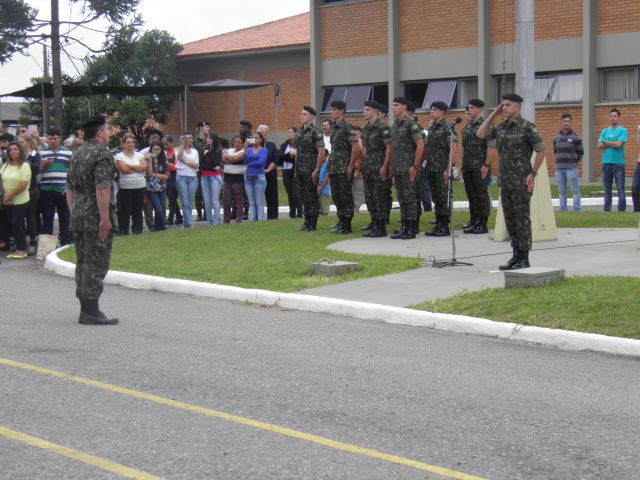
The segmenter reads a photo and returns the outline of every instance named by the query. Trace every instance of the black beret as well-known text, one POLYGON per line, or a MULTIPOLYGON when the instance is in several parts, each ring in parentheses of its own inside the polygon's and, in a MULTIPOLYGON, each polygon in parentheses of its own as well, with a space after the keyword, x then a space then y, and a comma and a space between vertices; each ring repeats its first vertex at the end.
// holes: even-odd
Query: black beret
POLYGON ((408 101, 408 102, 406 105, 406 111, 409 112, 414 112, 416 111, 416 107, 414 103, 410 101, 408 101))
POLYGON ((101 115, 96 115, 87 119, 83 124, 83 128, 88 128, 97 126, 101 126, 105 124, 106 124, 106 117, 101 115))
POLYGON ((398 96, 400 97, 396 97, 393 99, 393 103, 404 104, 402 105, 407 105, 409 104, 409 100, 408 100, 404 97, 398 96))
POLYGON ((342 110, 346 110, 347 105, 346 102, 345 102, 341 100, 335 100, 330 103, 331 108, 332 107, 342 110))
POLYGON ((485 104, 481 99, 473 98, 468 101, 468 104, 474 106, 478 108, 484 108, 485 104))
POLYGON ((8 133, 4 133, 0 135, 0 140, 4 140, 12 142, 16 139, 15 138, 12 134, 8 133))
POLYGON ((196 127, 198 128, 201 128, 205 126, 210 126, 210 123, 207 121, 203 120, 199 122, 198 123, 196 127))
POLYGON ((515 93, 508 93, 503 95, 502 94, 502 99, 512 101, 518 103, 522 103, 524 100, 521 96, 515 93))
POLYGON ((364 104, 365 106, 376 109, 376 110, 380 110, 380 105, 377 101, 373 100, 368 100, 364 102, 364 104))
POLYGON ((385 114, 388 114, 388 109, 386 105, 380 104, 379 107, 379 111, 385 114))
POLYGON ((238 123, 240 123, 240 125, 250 128, 252 128, 252 123, 247 120, 242 120, 238 123))
POLYGON ((303 106, 303 110, 307 111, 309 113, 314 116, 318 115, 317 114, 316 110, 313 107, 309 106, 303 106))
POLYGON ((446 112, 448 109, 449 108, 447 104, 441 101, 435 101, 434 103, 433 101, 430 107, 431 108, 435 108, 442 111, 446 112))

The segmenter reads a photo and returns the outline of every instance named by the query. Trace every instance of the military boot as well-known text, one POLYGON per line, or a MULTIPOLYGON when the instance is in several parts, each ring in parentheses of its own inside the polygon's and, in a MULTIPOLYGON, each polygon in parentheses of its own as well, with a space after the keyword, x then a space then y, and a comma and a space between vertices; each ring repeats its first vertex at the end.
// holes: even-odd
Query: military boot
POLYGON ((476 234, 484 234, 488 233, 487 222, 488 218, 485 216, 481 216, 478 221, 477 223, 471 232, 471 233, 476 234))
POLYGON ((315 232, 317 229, 317 225, 318 217, 316 216, 314 217, 309 217, 308 220, 308 227, 306 231, 311 232, 315 232))
POLYGON ((343 228, 339 231, 335 233, 343 235, 352 233, 352 227, 351 225, 352 221, 352 217, 343 217, 343 228))
POLYGON ((515 246, 513 249, 513 256, 508 260, 506 264, 499 266, 499 270, 510 270, 517 262, 519 258, 519 252, 518 250, 515 246))
POLYGON ((386 227, 384 219, 379 221, 377 221, 376 226, 373 232, 371 232, 371 238, 375 238, 386 237, 387 235, 386 227))
POLYGON ((519 254, 518 258, 516 262, 511 268, 511 270, 521 269, 530 267, 530 264, 528 256, 529 256, 529 251, 525 250, 519 250, 519 254))
POLYGON ((405 232, 406 231, 406 227, 407 221, 402 221, 402 223, 400 229, 396 230, 390 237, 392 239, 400 239, 405 232))
POLYGON ((372 219, 366 226, 360 228, 362 229, 359 230, 366 231, 371 231, 374 227, 374 223, 376 222, 372 219))
MULTIPOLYGON (((380 223, 376 220, 372 220, 370 224, 372 227, 369 231, 363 234, 362 233, 362 237, 368 238, 372 237, 377 230, 378 228, 378 223, 380 223)), ((364 231, 364 228, 360 229, 364 231)))
POLYGON ((330 231, 332 233, 339 233, 343 228, 344 224, 344 220, 342 216, 340 216, 338 217, 338 221, 336 224, 330 231))
POLYGON ((474 230, 479 223, 481 219, 472 216, 468 223, 462 226, 462 229, 463 233, 474 233, 474 230))
POLYGON ((81 300, 81 312, 79 318, 79 323, 86 325, 115 325, 119 323, 118 318, 108 318, 103 312, 99 310, 98 300, 81 300))
POLYGON ((401 236, 401 239, 405 240, 408 239, 412 239, 416 238, 416 221, 414 220, 409 220, 411 221, 407 221, 407 227, 405 231, 401 236))
POLYGON ((440 229, 441 220, 441 216, 440 215, 436 215, 435 222, 435 226, 429 231, 425 231, 424 235, 429 236, 435 236, 436 232, 440 229))
POLYGON ((450 236, 449 220, 450 218, 449 216, 445 216, 443 215, 439 224, 439 227, 435 232, 433 236, 438 237, 450 236))
POLYGON ((308 231, 309 229, 309 217, 305 215, 304 219, 304 223, 299 227, 298 226, 297 231, 302 231, 300 232, 308 231))

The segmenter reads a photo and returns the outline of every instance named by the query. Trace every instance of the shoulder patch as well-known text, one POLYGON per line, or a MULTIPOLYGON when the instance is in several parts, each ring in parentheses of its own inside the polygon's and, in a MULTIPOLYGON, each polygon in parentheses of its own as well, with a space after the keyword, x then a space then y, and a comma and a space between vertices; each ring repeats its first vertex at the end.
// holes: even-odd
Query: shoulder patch
POLYGON ((420 127, 419 126, 417 123, 414 123, 412 126, 412 130, 416 131, 419 130, 420 127))
POLYGON ((534 133, 538 133, 538 129, 534 126, 533 125, 532 132, 534 133))
POLYGON ((389 135, 390 134, 390 130, 387 128, 386 127, 383 131, 384 136, 385 135, 389 135))

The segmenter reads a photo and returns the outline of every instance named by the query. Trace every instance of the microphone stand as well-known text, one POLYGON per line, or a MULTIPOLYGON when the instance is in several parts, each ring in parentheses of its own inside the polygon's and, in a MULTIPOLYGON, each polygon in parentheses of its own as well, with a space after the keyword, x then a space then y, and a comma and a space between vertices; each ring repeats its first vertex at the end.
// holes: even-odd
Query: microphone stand
POLYGON ((449 174, 448 179, 448 201, 450 210, 449 223, 452 245, 452 256, 451 260, 444 260, 438 261, 434 259, 432 266, 435 268, 441 268, 449 266, 461 266, 459 265, 469 266, 473 265, 472 263, 462 262, 456 259, 455 231, 454 224, 453 192, 453 184, 452 186, 453 178, 452 170, 453 162, 453 149, 455 126, 462 121, 458 116, 452 124, 450 124, 451 134, 450 148, 448 170, 449 174))

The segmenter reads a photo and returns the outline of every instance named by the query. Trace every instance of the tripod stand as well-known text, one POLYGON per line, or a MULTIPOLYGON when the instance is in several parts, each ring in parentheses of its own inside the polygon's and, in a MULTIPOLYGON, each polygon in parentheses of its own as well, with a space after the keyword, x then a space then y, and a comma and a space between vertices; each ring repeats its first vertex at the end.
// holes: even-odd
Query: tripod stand
POLYGON ((450 126, 451 136, 448 169, 448 203, 450 211, 449 219, 450 223, 450 229, 452 245, 452 256, 451 260, 434 260, 432 266, 436 268, 441 268, 449 266, 458 266, 462 265, 469 266, 473 265, 472 263, 462 262, 456 259, 455 231, 454 222, 453 193, 453 177, 452 173, 453 159, 453 142, 455 130, 455 126, 463 121, 458 116, 450 126))

